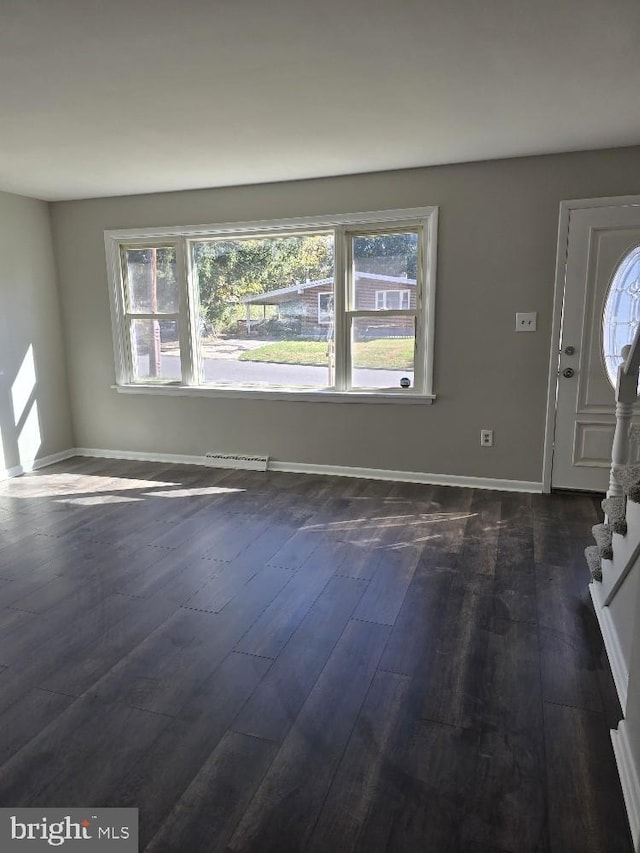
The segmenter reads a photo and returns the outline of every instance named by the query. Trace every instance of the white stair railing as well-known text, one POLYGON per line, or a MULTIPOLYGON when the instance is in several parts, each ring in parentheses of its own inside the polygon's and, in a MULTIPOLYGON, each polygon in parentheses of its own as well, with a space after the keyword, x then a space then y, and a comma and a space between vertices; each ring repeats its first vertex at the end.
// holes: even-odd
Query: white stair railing
POLYGON ((623 489, 614 476, 615 470, 628 464, 630 439, 629 434, 634 405, 638 399, 638 380, 640 369, 640 324, 636 330, 633 342, 630 346, 625 346, 622 351, 623 362, 618 369, 615 398, 616 402, 616 424, 612 449, 612 460, 607 498, 623 495, 623 489))

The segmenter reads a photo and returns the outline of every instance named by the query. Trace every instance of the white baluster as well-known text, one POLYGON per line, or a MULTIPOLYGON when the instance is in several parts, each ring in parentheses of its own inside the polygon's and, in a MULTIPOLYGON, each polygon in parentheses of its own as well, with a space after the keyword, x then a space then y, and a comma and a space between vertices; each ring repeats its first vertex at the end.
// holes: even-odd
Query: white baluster
POLYGON ((614 477, 614 469, 627 465, 629 461, 629 429, 633 413, 633 408, 637 398, 638 376, 638 370, 636 369, 629 373, 625 372, 626 361, 631 349, 630 345, 622 349, 623 364, 619 366, 616 387, 616 424, 612 452, 612 462, 609 486, 607 493, 608 497, 623 495, 623 489, 614 477))

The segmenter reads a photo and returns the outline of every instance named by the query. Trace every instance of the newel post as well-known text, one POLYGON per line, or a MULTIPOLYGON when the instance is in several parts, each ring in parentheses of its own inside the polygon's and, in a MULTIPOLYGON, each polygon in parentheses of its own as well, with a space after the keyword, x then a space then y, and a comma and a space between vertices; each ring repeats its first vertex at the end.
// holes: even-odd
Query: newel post
POLYGON ((615 469, 628 464, 629 444, 629 429, 633 413, 633 407, 637 400, 638 376, 638 369, 625 373, 626 359, 632 347, 624 347, 622 353, 624 361, 618 369, 616 389, 616 423, 612 451, 612 462, 610 475, 609 488, 607 492, 608 497, 619 496, 623 494, 622 486, 617 482, 614 476, 615 469))

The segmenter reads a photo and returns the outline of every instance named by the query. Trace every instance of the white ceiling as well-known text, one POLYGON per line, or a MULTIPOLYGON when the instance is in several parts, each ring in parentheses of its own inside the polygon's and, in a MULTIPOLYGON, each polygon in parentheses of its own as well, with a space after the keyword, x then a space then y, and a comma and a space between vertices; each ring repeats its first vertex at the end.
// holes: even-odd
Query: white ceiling
POLYGON ((254 183, 640 143, 640 5, 637 0, 231 0, 0 0, 0 189, 51 200, 254 183))

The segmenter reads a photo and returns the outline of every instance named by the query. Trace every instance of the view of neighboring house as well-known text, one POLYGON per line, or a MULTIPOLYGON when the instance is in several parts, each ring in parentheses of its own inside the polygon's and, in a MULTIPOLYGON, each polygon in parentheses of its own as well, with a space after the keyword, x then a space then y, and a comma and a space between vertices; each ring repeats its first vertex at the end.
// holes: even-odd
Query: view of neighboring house
MULTIPOLYGON (((291 332, 302 337, 321 339, 326 338, 333 321, 333 277, 293 284, 282 288, 243 298, 242 303, 246 305, 246 330, 249 335, 254 324, 250 316, 250 306, 265 306, 276 306, 279 319, 287 321, 291 332)), ((403 276, 386 275, 378 273, 356 272, 354 281, 355 309, 371 311, 412 310, 416 308, 416 280, 403 276)), ((385 316, 381 323, 369 324, 369 333, 363 336, 388 337, 404 337, 413 335, 413 318, 409 316, 385 316)))

